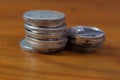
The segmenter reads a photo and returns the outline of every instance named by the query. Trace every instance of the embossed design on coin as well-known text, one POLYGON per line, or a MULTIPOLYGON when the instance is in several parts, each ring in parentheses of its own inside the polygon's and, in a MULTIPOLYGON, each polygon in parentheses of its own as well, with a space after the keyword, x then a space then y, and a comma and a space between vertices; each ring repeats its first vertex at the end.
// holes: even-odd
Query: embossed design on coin
POLYGON ((59 26, 63 24, 65 19, 65 15, 63 13, 55 11, 43 10, 32 10, 34 11, 29 11, 24 14, 23 16, 25 20, 25 23, 29 24, 33 26, 37 26, 40 27, 38 26, 50 27, 54 27, 59 26))

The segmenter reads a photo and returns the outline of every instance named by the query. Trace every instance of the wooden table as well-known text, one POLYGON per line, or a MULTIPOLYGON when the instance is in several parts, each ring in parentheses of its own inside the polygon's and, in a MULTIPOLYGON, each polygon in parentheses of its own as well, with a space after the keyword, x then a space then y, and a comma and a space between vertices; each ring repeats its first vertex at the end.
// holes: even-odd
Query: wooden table
POLYGON ((120 80, 120 0, 1 0, 0 3, 0 80, 120 80), (92 53, 88 53, 88 54, 80 52, 74 52, 66 50, 63 51, 59 53, 52 55, 50 55, 35 53, 24 51, 20 48, 19 43, 22 38, 24 38, 25 34, 24 30, 22 14, 26 11, 31 10, 37 10, 35 9, 50 10, 55 10, 60 11, 65 13, 67 17, 66 21, 67 25, 68 28, 74 26, 78 25, 82 25, 97 26, 106 32, 107 38, 107 39, 102 48, 96 52, 92 53))

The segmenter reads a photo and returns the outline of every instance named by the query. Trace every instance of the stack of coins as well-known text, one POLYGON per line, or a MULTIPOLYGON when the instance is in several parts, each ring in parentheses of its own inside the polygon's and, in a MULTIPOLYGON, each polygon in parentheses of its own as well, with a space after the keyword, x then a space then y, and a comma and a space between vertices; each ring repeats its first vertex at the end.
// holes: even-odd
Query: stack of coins
POLYGON ((68 32, 69 32, 69 44, 70 48, 71 48, 75 50, 83 51, 84 52, 88 52, 95 51, 100 48, 102 44, 105 40, 105 33, 101 30, 95 27, 81 26, 76 26, 71 28, 70 28, 68 32))
POLYGON ((53 52, 55 52, 61 50, 66 46, 68 38, 67 39, 66 32, 67 32, 66 29, 66 25, 64 21, 65 19, 65 15, 63 13, 55 11, 43 10, 32 10, 34 11, 29 11, 27 12, 23 15, 25 23, 24 23, 26 35, 25 39, 22 40, 20 46, 21 44, 21 46, 24 50, 33 51, 38 51, 46 53, 53 52))

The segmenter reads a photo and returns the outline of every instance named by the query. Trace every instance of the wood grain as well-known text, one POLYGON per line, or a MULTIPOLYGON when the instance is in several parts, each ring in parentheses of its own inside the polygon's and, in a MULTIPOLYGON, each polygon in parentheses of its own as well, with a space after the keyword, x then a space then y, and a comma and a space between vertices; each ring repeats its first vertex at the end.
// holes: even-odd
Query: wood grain
POLYGON ((119 33, 120 35, 120 0, 0 0, 0 80, 120 80, 120 38, 119 33), (50 10, 55 10, 60 11, 65 13, 67 17, 66 22, 68 26, 68 28, 73 26, 80 25, 85 25, 96 26, 100 28, 106 32, 107 38, 107 39, 102 48, 96 52, 87 54, 86 53, 76 52, 65 50, 59 53, 52 55, 48 55, 24 51, 19 47, 19 43, 22 38, 24 38, 25 32, 24 34, 23 21, 22 15, 25 11, 32 10, 37 10, 35 9, 50 10))

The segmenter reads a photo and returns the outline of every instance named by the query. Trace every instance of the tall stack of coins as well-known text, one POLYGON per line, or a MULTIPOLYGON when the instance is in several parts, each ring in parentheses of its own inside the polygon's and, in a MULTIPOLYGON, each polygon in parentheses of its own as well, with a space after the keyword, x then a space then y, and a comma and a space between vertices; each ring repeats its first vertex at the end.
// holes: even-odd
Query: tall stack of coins
POLYGON ((100 48, 102 44, 105 40, 105 33, 101 30, 95 27, 81 26, 76 26, 71 28, 70 28, 68 32, 69 32, 69 44, 70 48, 71 48, 75 50, 83 51, 84 52, 88 52, 95 51, 100 48))
POLYGON ((25 39, 22 40, 20 46, 21 44, 21 46, 24 50, 33 51, 38 51, 46 53, 53 52, 55 52, 61 50, 66 46, 68 38, 67 39, 66 32, 67 32, 66 29, 66 25, 64 21, 65 19, 65 15, 63 13, 55 11, 41 10, 32 10, 34 11, 29 11, 27 12, 23 15, 25 23, 24 23, 26 35, 25 39))

